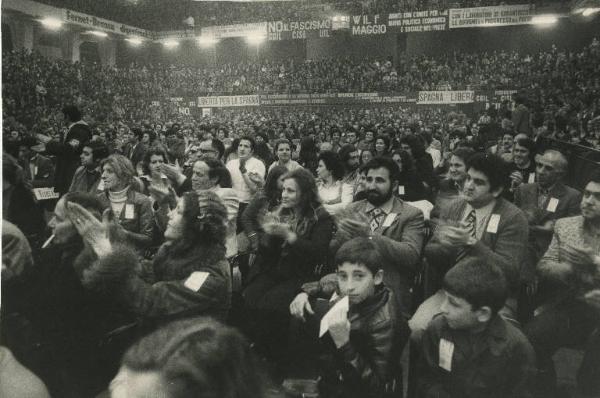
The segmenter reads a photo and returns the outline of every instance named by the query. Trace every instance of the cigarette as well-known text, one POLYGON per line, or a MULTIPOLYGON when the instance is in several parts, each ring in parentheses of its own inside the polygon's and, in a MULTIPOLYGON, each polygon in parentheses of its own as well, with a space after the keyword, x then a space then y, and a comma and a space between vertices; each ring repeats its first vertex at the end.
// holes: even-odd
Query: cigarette
POLYGON ((43 249, 47 248, 55 237, 55 236, 53 233, 44 243, 41 248, 42 249, 43 249))

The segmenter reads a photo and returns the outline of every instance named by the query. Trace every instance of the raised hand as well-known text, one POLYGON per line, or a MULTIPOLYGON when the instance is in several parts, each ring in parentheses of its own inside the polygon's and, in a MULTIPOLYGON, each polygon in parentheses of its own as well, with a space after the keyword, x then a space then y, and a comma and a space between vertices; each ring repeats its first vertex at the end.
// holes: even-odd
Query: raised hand
POLYGON ((110 220, 110 215, 109 211, 105 211, 102 222, 96 218, 93 214, 83 207, 75 203, 69 202, 67 205, 67 216, 75 227, 86 244, 90 246, 99 257, 104 256, 112 252, 112 246, 109 238, 110 220))

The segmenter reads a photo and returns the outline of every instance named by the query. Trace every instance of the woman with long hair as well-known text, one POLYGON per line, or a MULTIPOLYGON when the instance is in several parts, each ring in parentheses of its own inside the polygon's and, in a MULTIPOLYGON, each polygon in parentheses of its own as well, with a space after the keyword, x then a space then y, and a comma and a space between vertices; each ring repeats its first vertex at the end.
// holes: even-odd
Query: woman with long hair
POLYGON ((385 156, 389 156, 390 152, 390 143, 391 143, 390 139, 387 135, 381 134, 383 135, 378 135, 374 142, 373 148, 374 152, 374 156, 385 157, 385 156))
POLYGON ((252 250, 257 250, 260 236, 263 232, 261 224, 262 217, 268 212, 272 211, 280 204, 281 198, 281 193, 283 182, 283 176, 289 171, 283 166, 275 166, 269 172, 266 178, 264 187, 253 197, 242 215, 242 224, 252 250))
POLYGON ((319 162, 317 167, 318 187, 319 196, 325 209, 332 215, 339 211, 343 210, 353 199, 353 189, 352 185, 343 182, 344 172, 344 168, 338 156, 334 152, 328 151, 321 152, 318 158, 319 162))
POLYGON ((227 318, 231 300, 231 278, 229 265, 225 258, 225 244, 227 211, 216 193, 205 191, 200 193, 187 192, 178 200, 177 205, 169 214, 169 221, 164 233, 165 241, 152 261, 141 261, 129 245, 123 245, 115 225, 112 212, 105 212, 102 223, 87 210, 75 203, 67 203, 67 215, 83 239, 85 244, 92 249, 97 259, 78 271, 84 287, 98 295, 114 302, 143 320, 161 321, 196 315, 210 315, 222 320, 227 318))
POLYGON ((397 150, 392 153, 392 159, 400 167, 400 176, 398 190, 395 194, 402 199, 408 201, 416 201, 428 199, 428 192, 423 181, 415 170, 414 160, 408 152, 401 150, 397 150))
POLYGON ((157 147, 153 147, 145 153, 142 163, 142 168, 143 174, 140 178, 142 185, 142 193, 149 196, 152 194, 148 187, 152 187, 161 190, 165 190, 169 188, 170 184, 167 176, 162 171, 162 166, 168 161, 166 152, 161 148, 157 147))
POLYGON ((311 173, 303 169, 288 173, 284 177, 280 206, 264 217, 262 225, 264 234, 259 244, 255 263, 250 270, 249 282, 243 293, 245 304, 244 312, 247 320, 244 324, 246 330, 258 344, 274 352, 280 352, 273 348, 285 333, 289 319, 289 304, 303 284, 319 278, 322 266, 326 264, 329 244, 333 231, 333 218, 321 205, 315 180, 311 173))
POLYGON ((314 140, 312 137, 309 136, 302 138, 300 145, 300 150, 298 162, 301 166, 310 171, 314 176, 318 165, 318 161, 317 156, 318 149, 314 140))
POLYGON ((100 185, 104 191, 98 195, 106 205, 110 205, 118 224, 123 228, 122 234, 126 240, 140 250, 147 248, 152 242, 154 226, 154 217, 152 209, 152 200, 147 196, 135 191, 133 187, 135 173, 131 161, 121 154, 114 154, 102 161, 101 166, 102 173, 100 185))
POLYGON ((418 135, 409 135, 404 137, 400 141, 401 149, 409 153, 414 162, 416 172, 424 183, 425 183, 428 190, 430 192, 437 187, 437 181, 434 176, 433 169, 433 160, 430 154, 426 152, 423 140, 418 135))
POLYGON ((264 398, 268 384, 265 372, 250 344, 241 333, 230 327, 209 318, 194 318, 187 320, 173 322, 143 338, 128 349, 123 358, 120 370, 110 385, 110 398, 145 398, 150 397, 175 398, 264 398))

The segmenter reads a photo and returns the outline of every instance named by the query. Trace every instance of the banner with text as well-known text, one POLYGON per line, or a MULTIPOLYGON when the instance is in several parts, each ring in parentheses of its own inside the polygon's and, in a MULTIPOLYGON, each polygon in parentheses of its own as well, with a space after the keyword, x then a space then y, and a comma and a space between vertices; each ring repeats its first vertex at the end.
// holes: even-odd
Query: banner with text
POLYGON ((275 21, 267 22, 267 37, 269 41, 292 40, 300 40, 310 38, 331 37, 332 23, 331 19, 322 19, 320 20, 290 21, 275 21))
POLYGON ((196 104, 201 108, 224 107, 236 107, 255 106, 259 106, 260 102, 259 95, 243 95, 239 96, 222 96, 202 97, 198 97, 196 104))
POLYGON ((63 9, 63 20, 67 23, 71 23, 91 29, 97 29, 117 34, 133 36, 138 36, 150 39, 154 37, 153 32, 127 25, 86 14, 65 9, 63 9))
POLYGON ((354 36, 365 36, 386 34, 387 28, 388 16, 384 14, 376 14, 374 15, 354 15, 350 17, 350 22, 351 34, 354 36))
POLYGON ((416 103, 416 93, 403 94, 391 93, 376 93, 334 93, 312 94, 278 94, 260 95, 260 105, 270 105, 274 106, 281 105, 336 105, 369 104, 398 103, 416 103))
POLYGON ((529 24, 535 14, 535 5, 524 4, 526 5, 507 5, 471 8, 449 9, 449 28, 487 27, 516 25, 525 24, 529 24))
POLYGON ((425 11, 420 11, 396 13, 389 14, 388 19, 388 27, 391 29, 398 30, 402 33, 424 32, 435 31, 442 31, 448 29, 448 10, 429 10, 425 11))
POLYGON ((418 93, 417 104, 457 104, 474 103, 474 91, 421 91, 418 93))
POLYGON ((252 23, 229 25, 205 27, 201 29, 201 35, 217 39, 223 38, 242 37, 250 36, 254 35, 259 36, 265 36, 267 23, 265 21, 260 23, 252 23))

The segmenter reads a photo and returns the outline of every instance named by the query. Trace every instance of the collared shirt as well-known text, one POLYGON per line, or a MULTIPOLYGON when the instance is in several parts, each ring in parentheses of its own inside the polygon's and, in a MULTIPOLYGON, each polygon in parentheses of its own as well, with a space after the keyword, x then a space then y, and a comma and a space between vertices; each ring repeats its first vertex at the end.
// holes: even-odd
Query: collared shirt
POLYGON ((486 228, 486 226, 496 203, 496 200, 492 200, 489 204, 477 209, 475 209, 469 204, 466 205, 463 215, 462 220, 465 221, 467 220, 469 214, 473 210, 475 210, 476 222, 476 227, 475 234, 477 240, 480 240, 486 228))
POLYGON ((392 211, 393 207, 393 203, 394 197, 391 198, 382 205, 377 207, 373 205, 369 202, 367 202, 365 209, 366 216, 370 219, 374 217, 370 214, 377 208, 381 210, 384 216, 380 216, 380 221, 378 227, 372 232, 381 232, 384 223, 386 218, 392 211))

